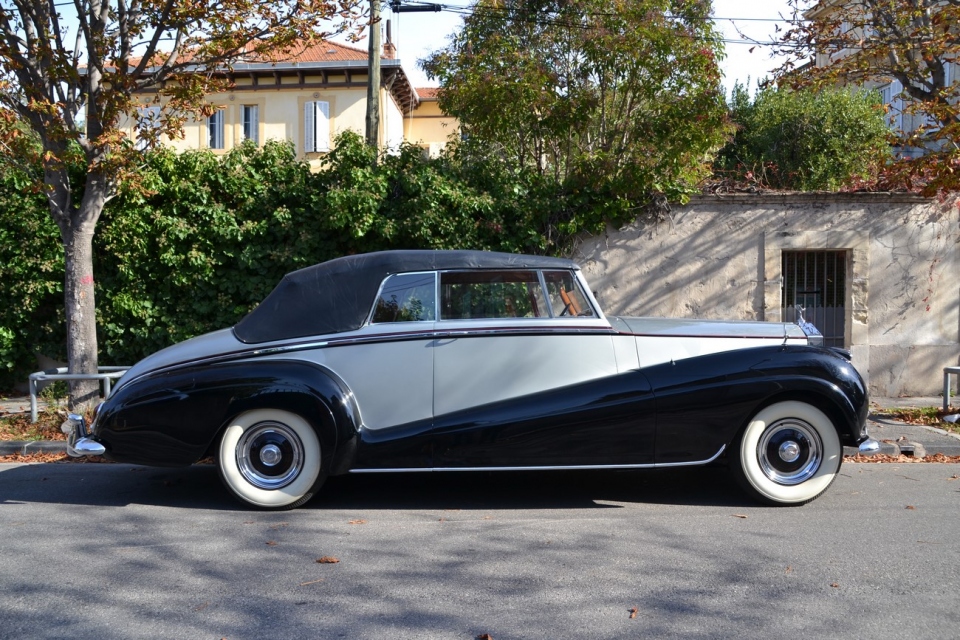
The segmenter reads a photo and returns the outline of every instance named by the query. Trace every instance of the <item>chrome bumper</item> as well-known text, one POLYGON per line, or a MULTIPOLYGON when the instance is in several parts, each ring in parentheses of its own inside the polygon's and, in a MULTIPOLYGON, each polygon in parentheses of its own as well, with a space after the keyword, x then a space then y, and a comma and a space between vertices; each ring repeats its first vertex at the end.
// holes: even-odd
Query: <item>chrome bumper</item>
POLYGON ((881 447, 879 441, 872 438, 868 438, 858 446, 859 454, 869 456, 879 454, 881 447))
POLYGON ((67 454, 72 457, 77 457, 99 455, 105 454, 105 447, 101 444, 93 439, 89 434, 83 416, 76 414, 69 414, 67 419, 61 426, 61 430, 68 436, 67 447, 67 454))

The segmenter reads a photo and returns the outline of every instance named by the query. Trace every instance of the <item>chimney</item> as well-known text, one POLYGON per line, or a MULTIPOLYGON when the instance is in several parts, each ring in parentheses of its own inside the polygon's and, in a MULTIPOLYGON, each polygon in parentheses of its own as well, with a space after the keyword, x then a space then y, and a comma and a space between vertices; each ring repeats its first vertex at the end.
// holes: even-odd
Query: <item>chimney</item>
POLYGON ((383 46, 383 57, 387 59, 397 59, 397 50, 395 46, 392 42, 391 27, 391 21, 386 19, 386 40, 383 46))

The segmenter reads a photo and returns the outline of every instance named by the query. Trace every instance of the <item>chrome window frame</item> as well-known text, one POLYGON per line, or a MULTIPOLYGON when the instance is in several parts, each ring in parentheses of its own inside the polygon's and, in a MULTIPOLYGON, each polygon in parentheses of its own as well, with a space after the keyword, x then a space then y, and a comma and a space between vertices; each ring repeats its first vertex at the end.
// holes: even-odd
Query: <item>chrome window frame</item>
POLYGON ((412 271, 410 272, 401 272, 390 274, 384 277, 378 289, 366 318, 362 326, 384 326, 400 324, 411 324, 432 323, 436 322, 439 315, 439 275, 437 271, 412 271), (397 322, 374 322, 373 319, 376 312, 377 304, 380 299, 387 281, 394 277, 410 275, 432 275, 434 282, 434 319, 397 322))

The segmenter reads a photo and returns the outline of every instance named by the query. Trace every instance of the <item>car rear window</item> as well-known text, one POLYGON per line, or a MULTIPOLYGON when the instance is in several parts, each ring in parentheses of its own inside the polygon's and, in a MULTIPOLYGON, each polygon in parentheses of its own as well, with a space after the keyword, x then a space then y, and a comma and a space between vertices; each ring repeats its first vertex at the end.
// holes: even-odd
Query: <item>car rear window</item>
POLYGON ((436 297, 435 273, 394 274, 385 279, 379 293, 372 317, 372 323, 435 321, 436 297))

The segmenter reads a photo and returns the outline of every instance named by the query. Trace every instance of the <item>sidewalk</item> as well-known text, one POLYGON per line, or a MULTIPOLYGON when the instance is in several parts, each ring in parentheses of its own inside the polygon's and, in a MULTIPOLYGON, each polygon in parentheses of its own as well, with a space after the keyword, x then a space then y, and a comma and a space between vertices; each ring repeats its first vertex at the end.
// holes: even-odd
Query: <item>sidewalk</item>
MULTIPOLYGON (((949 456, 960 456, 960 436, 934 427, 907 424, 883 417, 876 412, 876 408, 941 407, 943 401, 938 397, 916 397, 912 398, 875 398, 871 400, 871 413, 867 423, 870 436, 881 442, 881 453, 894 456, 904 453, 912 453, 917 457, 939 453, 949 456)), ((35 452, 56 453, 65 452, 65 442, 59 441, 16 442, 12 441, 0 441, 0 455, 35 452)), ((0 400, 0 416, 18 413, 30 413, 30 397, 17 397, 0 400)), ((848 447, 845 453, 854 454, 856 450, 848 447)), ((46 405, 40 400, 39 405, 41 409, 46 405)))

